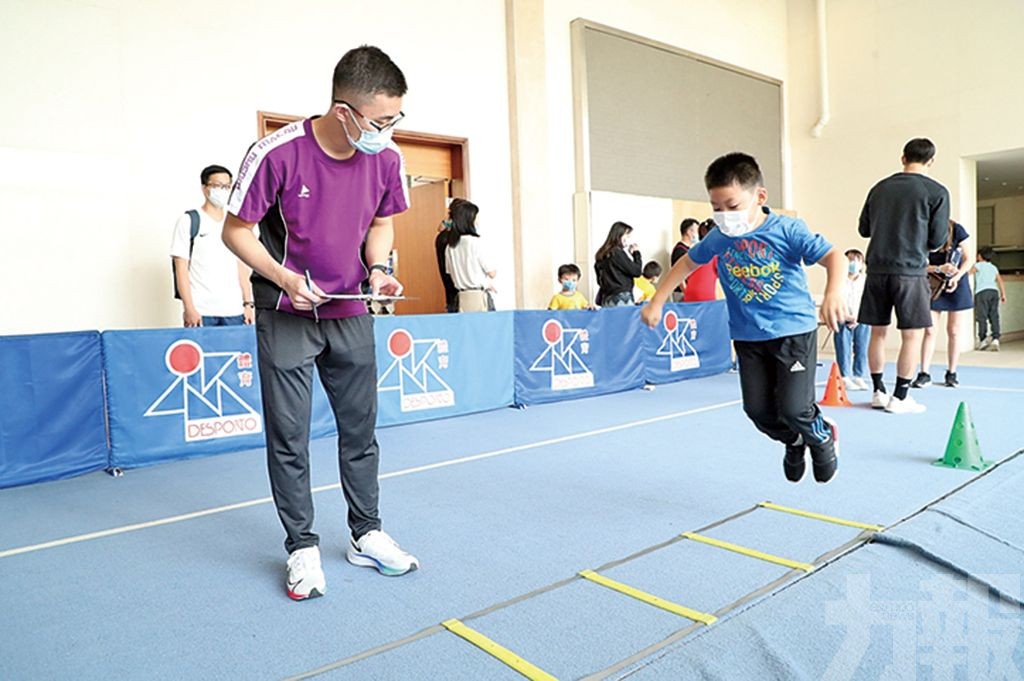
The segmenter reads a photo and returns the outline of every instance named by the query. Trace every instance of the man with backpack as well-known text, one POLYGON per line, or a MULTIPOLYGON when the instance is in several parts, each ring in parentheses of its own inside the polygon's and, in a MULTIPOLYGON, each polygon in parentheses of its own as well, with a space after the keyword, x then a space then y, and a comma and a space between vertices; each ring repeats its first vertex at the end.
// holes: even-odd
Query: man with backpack
POLYGON ((212 165, 203 169, 201 179, 204 202, 201 208, 186 211, 176 223, 170 251, 175 295, 183 304, 183 319, 185 327, 253 324, 254 306, 248 268, 231 253, 223 243, 221 233, 225 215, 225 208, 232 185, 232 175, 225 167, 212 165))

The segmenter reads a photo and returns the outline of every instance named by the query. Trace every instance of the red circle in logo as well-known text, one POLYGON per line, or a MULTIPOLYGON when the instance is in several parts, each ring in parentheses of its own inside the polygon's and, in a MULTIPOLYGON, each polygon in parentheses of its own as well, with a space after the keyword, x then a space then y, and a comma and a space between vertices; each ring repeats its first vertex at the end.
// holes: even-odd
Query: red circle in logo
POLYGON ((402 358, 406 356, 411 352, 413 343, 411 335, 405 329, 397 329, 389 335, 388 342, 388 347, 390 354, 397 358, 402 358))
POLYGON ((542 331, 543 336, 546 342, 550 344, 553 344, 559 341, 562 337, 563 329, 560 323, 555 320, 549 320, 544 325, 542 331))
POLYGON ((664 320, 664 325, 666 329, 670 332, 674 332, 678 325, 678 317, 674 311, 670 311, 666 313, 664 320))
POLYGON ((195 373, 200 367, 202 360, 202 350, 195 342, 188 340, 181 340, 171 345, 166 353, 165 362, 171 372, 180 376, 187 376, 195 373))

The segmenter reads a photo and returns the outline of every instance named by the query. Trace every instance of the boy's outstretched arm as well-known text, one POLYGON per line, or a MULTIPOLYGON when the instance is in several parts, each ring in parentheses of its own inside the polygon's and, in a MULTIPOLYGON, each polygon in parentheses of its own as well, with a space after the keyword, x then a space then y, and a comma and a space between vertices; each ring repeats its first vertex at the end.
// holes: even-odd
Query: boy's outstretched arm
POLYGON ((654 328, 661 320, 663 306, 673 291, 690 274, 699 267, 687 254, 678 260, 667 273, 660 279, 654 296, 641 310, 641 318, 649 327, 654 328))
POLYGON ((838 331, 840 324, 844 323, 847 317, 846 305, 842 293, 842 283, 848 268, 846 256, 833 246, 817 263, 827 269, 827 279, 824 297, 821 307, 821 315, 823 323, 833 332, 838 331))

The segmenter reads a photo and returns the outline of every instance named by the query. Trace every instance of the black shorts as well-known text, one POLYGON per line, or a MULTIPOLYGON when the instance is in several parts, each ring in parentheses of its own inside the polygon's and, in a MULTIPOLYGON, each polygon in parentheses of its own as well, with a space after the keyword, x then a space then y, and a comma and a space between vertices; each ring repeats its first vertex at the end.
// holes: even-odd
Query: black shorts
POLYGON ((930 328, 932 324, 930 290, 926 276, 917 275, 873 274, 868 273, 857 319, 859 323, 875 326, 887 326, 891 323, 892 311, 895 306, 898 329, 930 328))

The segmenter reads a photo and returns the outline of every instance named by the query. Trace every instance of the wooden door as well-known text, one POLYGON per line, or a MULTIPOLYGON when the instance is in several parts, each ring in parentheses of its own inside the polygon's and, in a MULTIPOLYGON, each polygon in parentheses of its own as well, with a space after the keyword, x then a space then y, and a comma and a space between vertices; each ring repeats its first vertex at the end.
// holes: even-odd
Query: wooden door
POLYGON ((394 218, 395 230, 394 248, 397 254, 396 275, 404 286, 406 295, 414 299, 396 303, 395 314, 417 314, 440 313, 445 311, 444 290, 439 271, 434 243, 438 226, 447 214, 446 202, 447 190, 445 182, 439 181, 415 186, 410 191, 410 209, 394 218))

